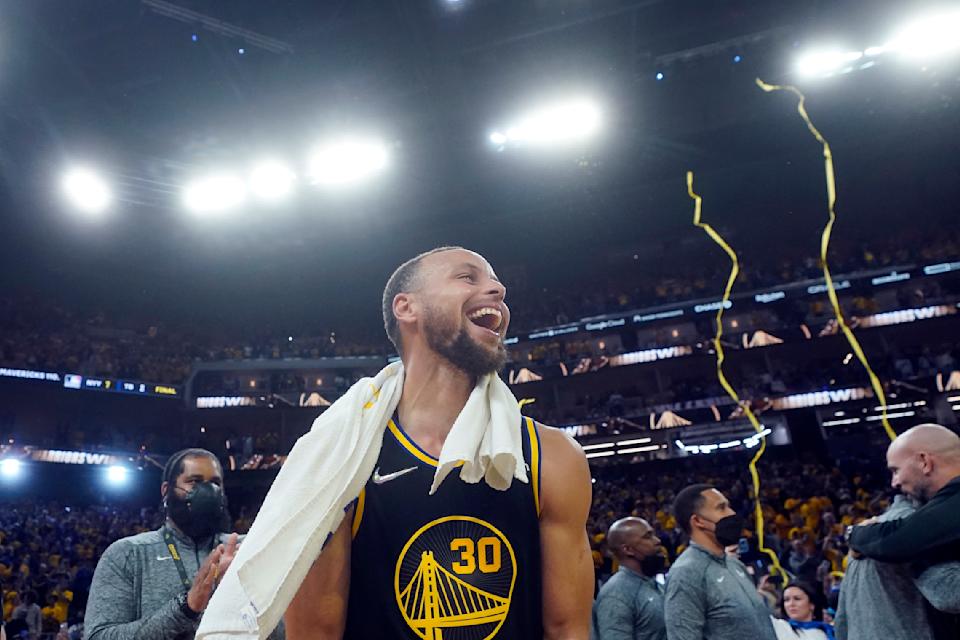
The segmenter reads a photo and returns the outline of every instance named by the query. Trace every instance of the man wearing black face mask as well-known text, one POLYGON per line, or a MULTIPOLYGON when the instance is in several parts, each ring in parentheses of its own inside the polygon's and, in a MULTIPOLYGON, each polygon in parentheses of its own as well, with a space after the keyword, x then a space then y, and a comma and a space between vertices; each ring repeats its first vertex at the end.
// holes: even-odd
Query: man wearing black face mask
POLYGON ((121 539, 110 545, 98 562, 91 586, 85 618, 84 640, 184 640, 194 637, 199 619, 217 583, 232 561, 238 542, 238 534, 224 535, 230 526, 223 489, 222 469, 215 455, 203 449, 186 449, 171 456, 164 471, 161 493, 166 519, 161 529, 121 539))
POLYGON ((744 525, 721 492, 709 484, 696 484, 683 489, 674 500, 674 514, 679 526, 690 536, 690 544, 673 565, 668 576, 665 600, 665 616, 668 640, 776 640, 768 610, 742 563, 724 553, 725 548, 738 542, 744 525))
POLYGON ((640 518, 630 517, 616 521, 610 528, 606 537, 610 553, 619 561, 620 569, 601 589, 593 606, 590 640, 663 640, 667 638, 663 614, 663 592, 655 577, 664 570, 665 560, 660 549, 660 540, 646 521, 640 518))

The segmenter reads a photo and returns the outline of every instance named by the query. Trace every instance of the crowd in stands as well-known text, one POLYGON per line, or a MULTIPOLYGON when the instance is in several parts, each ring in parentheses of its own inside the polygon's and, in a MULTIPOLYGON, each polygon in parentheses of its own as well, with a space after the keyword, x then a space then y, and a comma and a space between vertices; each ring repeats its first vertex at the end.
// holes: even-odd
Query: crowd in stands
MULTIPOLYGON (((702 255, 698 254, 695 259, 682 260, 669 245, 652 252, 646 247, 610 254, 604 262, 585 266, 604 269, 599 273, 583 272, 582 278, 569 281, 564 288, 510 291, 513 328, 519 331, 573 322, 583 318, 684 301, 715 297, 722 291, 729 273, 729 266, 722 256, 706 265, 702 255), (522 302, 516 299, 519 293, 524 293, 522 302)), ((905 266, 916 263, 926 264, 955 259, 960 253, 960 235, 950 232, 931 234, 916 229, 901 234, 874 239, 862 246, 843 247, 835 243, 830 255, 831 272, 835 275, 905 266)), ((736 287, 738 291, 747 291, 824 277, 818 256, 791 246, 778 245, 771 255, 741 256, 741 268, 736 287)))
MULTIPOLYGON (((0 509, 0 582, 7 630, 16 630, 26 625, 27 640, 55 636, 78 638, 92 573, 100 554, 113 540, 159 527, 160 516, 154 507, 89 506, 72 508, 58 503, 20 503, 4 503, 0 509)), ((773 451, 759 466, 762 482, 761 492, 766 532, 765 544, 775 552, 782 566, 792 574, 821 587, 827 597, 845 567, 844 526, 882 512, 888 502, 885 473, 861 465, 842 469, 820 462, 773 458, 773 451)), ((677 491, 694 482, 714 483, 731 501, 732 506, 747 518, 750 550, 740 558, 754 571, 757 584, 768 571, 769 559, 758 552, 752 521, 752 487, 744 454, 723 454, 708 459, 657 461, 642 465, 623 465, 595 470, 594 501, 588 524, 598 581, 603 581, 616 569, 606 552, 604 536, 612 521, 628 515, 641 516, 653 525, 671 562, 688 543, 669 508, 677 491)), ((240 504, 236 497, 231 501, 237 531, 245 532, 252 523, 257 505, 240 504)))
MULTIPOLYGON (((641 388, 640 383, 633 383, 602 393, 573 393, 566 396, 563 406, 548 407, 532 405, 526 411, 543 423, 557 425, 579 424, 616 418, 645 417, 653 407, 694 400, 727 397, 716 376, 675 378, 661 390, 652 392, 641 388)), ((827 363, 813 359, 803 362, 778 362, 770 368, 730 376, 740 396, 755 403, 754 409, 762 411, 765 400, 793 394, 848 387, 866 386, 868 382, 864 369, 852 357, 844 363, 842 359, 827 363)), ((942 344, 929 344, 912 348, 901 347, 888 354, 871 353, 871 366, 890 391, 895 391, 906 382, 908 390, 933 392, 936 374, 948 375, 960 366, 960 347, 954 342, 942 344)))
POLYGON ((20 637, 20 632, 25 631, 28 640, 60 634, 74 640, 80 638, 80 627, 95 566, 102 552, 113 540, 152 528, 157 518, 155 510, 97 506, 76 508, 55 503, 21 503, 4 503, 0 509, 0 583, 2 587, 3 613, 8 638, 20 637))
MULTIPOLYGON (((0 298, 0 366, 174 384, 183 383, 194 361, 270 358, 313 358, 333 356, 387 355, 391 350, 376 322, 314 333, 310 335, 229 335, 168 326, 160 321, 133 323, 109 319, 104 312, 82 313, 37 299, 0 298)), ((695 260, 653 260, 658 253, 646 250, 611 252, 602 274, 585 272, 560 289, 543 289, 530 285, 512 284, 509 298, 515 331, 523 331, 597 315, 713 296, 722 289, 727 270, 708 267, 695 260)), ((926 236, 894 237, 836 253, 831 259, 835 273, 884 268, 912 263, 946 260, 960 256, 960 242, 955 234, 937 232, 926 236)), ((742 291, 763 286, 821 277, 820 266, 815 256, 779 252, 767 261, 745 262, 737 288, 742 291)))
POLYGON ((101 312, 91 316, 85 316, 39 300, 17 300, 0 297, 0 366, 153 382, 165 384, 181 384, 187 378, 193 362, 238 359, 318 358, 322 357, 383 354, 386 349, 373 340, 367 343, 342 341, 332 331, 320 337, 256 337, 228 339, 221 335, 169 328, 159 322, 134 327, 112 322, 101 312))

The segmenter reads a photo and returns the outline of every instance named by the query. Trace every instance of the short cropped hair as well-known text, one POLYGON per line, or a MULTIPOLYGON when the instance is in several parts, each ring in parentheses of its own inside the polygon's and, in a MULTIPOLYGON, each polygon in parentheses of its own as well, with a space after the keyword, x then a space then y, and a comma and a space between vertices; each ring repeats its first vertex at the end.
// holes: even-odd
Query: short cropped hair
POLYGON ((184 470, 184 462, 187 458, 200 457, 206 457, 212 459, 222 474, 222 466, 219 460, 215 454, 208 450, 200 448, 187 448, 174 453, 168 460, 164 468, 163 474, 162 478, 164 482, 175 483, 177 478, 184 470))
POLYGON ((704 506, 705 498, 702 494, 706 491, 717 488, 710 484, 701 483, 687 486, 677 494, 673 504, 673 510, 675 518, 683 531, 689 535, 691 533, 690 518, 700 509, 704 506))
POLYGON ((385 330, 388 337, 397 350, 398 354, 403 355, 402 343, 397 320, 393 312, 393 300, 399 293, 407 293, 415 289, 421 263, 425 257, 438 253, 454 250, 465 250, 461 246, 441 246, 422 253, 400 265, 389 278, 384 289, 382 300, 382 310, 385 330))

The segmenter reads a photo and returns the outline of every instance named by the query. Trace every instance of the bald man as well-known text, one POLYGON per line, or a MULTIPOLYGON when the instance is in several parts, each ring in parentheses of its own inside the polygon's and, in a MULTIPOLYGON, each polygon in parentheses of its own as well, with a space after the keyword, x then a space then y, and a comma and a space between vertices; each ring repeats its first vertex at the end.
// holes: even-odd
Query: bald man
POLYGON ((620 565, 620 569, 599 591, 592 613, 591 640, 667 640, 663 611, 663 592, 655 577, 664 569, 665 561, 660 549, 660 542, 649 523, 641 518, 629 517, 616 521, 610 528, 607 535, 608 548, 620 565))
POLYGON ((960 436, 943 426, 934 424, 921 424, 903 433, 888 447, 887 462, 892 475, 891 483, 894 488, 921 503, 921 507, 909 517, 854 527, 849 533, 849 544, 856 551, 868 557, 889 562, 919 562, 927 566, 950 560, 960 560, 960 436))

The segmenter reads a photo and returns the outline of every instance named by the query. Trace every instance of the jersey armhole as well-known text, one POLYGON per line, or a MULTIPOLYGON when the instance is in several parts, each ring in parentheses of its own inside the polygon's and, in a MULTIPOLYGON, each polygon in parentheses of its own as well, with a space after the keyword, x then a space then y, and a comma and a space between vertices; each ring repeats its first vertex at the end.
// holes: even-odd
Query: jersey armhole
POLYGON ((351 529, 352 539, 355 539, 358 533, 364 512, 365 502, 365 487, 362 488, 358 497, 354 502, 355 506, 353 516, 351 529))
POLYGON ((530 466, 531 484, 537 517, 539 518, 541 514, 541 482, 542 452, 538 429, 535 421, 529 417, 525 417, 530 453, 530 466))

